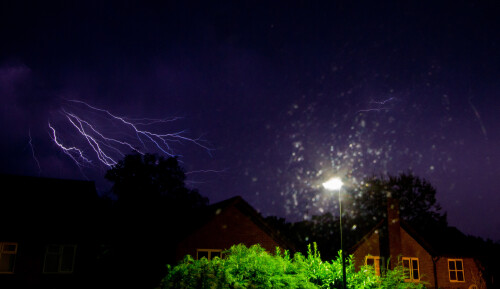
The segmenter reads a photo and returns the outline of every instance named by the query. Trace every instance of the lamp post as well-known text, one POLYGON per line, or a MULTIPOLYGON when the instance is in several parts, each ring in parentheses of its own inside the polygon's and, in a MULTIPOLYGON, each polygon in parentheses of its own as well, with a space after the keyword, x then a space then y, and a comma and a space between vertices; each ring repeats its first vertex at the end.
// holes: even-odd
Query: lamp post
POLYGON ((343 281, 343 289, 347 289, 346 277, 345 256, 343 248, 342 226, 342 210, 341 193, 341 189, 343 185, 342 179, 338 178, 332 178, 327 181, 323 183, 323 187, 326 189, 331 191, 338 190, 339 202, 339 211, 340 231, 340 235, 341 255, 342 261, 343 281))

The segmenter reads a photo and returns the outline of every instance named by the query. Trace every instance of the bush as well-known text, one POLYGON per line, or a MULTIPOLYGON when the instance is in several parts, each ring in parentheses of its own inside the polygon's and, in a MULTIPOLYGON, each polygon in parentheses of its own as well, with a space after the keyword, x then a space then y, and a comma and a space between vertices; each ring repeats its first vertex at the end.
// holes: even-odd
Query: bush
MULTIPOLYGON (((168 266, 167 276, 161 281, 161 288, 290 288, 342 288, 342 263, 340 252, 337 258, 330 262, 322 262, 320 254, 315 243, 308 246, 307 256, 297 253, 291 258, 288 251, 277 249, 274 255, 268 253, 259 245, 254 245, 249 248, 241 244, 232 246, 228 251, 224 252, 225 258, 215 258, 209 261, 205 258, 195 261, 189 254, 175 267, 168 266)), ((387 270, 383 277, 377 276, 371 266, 363 266, 357 273, 354 269, 352 256, 346 259, 347 284, 349 289, 392 288, 404 289, 424 288, 423 284, 413 283, 405 283, 402 267, 398 266, 393 270, 387 270)))

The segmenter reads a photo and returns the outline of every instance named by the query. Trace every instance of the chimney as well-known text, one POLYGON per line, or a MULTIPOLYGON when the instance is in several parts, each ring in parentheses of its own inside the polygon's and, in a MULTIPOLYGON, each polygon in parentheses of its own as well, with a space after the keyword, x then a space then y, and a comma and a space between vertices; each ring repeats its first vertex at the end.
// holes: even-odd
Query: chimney
POLYGON ((388 247, 389 245, 388 251, 391 261, 390 268, 393 269, 397 265, 398 259, 402 253, 401 236, 400 223, 400 219, 399 200, 395 199, 388 195, 387 200, 387 229, 388 247))

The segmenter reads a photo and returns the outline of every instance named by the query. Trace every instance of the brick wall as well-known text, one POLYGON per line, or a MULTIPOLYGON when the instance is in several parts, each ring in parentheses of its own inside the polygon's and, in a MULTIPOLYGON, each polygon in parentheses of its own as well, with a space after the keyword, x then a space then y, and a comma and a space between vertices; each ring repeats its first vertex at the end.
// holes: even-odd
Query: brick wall
POLYGON ((463 260, 464 276, 465 282, 451 282, 449 278, 448 261, 449 258, 445 257, 441 257, 437 262, 437 271, 438 287, 442 289, 468 289, 471 285, 476 284, 479 289, 485 289, 484 281, 481 276, 477 265, 473 258, 451 258, 454 259, 459 259, 463 260), (483 287, 480 286, 483 284, 483 287))
POLYGON ((418 242, 407 233, 404 229, 400 228, 402 253, 402 257, 417 257, 419 261, 419 265, 420 281, 427 283, 428 288, 435 288, 434 267, 432 257, 418 242))
POLYGON ((380 256, 380 249, 379 236, 378 231, 374 231, 357 247, 353 254, 354 260, 355 270, 359 270, 361 266, 365 265, 365 257, 369 255, 374 256, 380 256))
POLYGON ((204 226, 190 235, 178 246, 176 256, 178 260, 182 259, 187 253, 196 258, 196 249, 228 249, 233 245, 241 243, 250 246, 258 243, 269 252, 274 253, 279 244, 251 220, 250 217, 244 214, 234 206, 230 206, 223 210, 204 226))

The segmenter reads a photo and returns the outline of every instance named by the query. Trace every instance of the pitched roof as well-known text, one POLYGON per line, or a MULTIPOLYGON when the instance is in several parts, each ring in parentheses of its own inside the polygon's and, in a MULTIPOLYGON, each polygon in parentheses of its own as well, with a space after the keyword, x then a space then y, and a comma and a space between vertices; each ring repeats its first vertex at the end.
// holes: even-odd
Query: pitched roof
MULTIPOLYGON (((423 234, 417 230, 407 222, 401 219, 400 222, 402 230, 403 229, 432 256, 465 257, 473 257, 473 255, 465 249, 463 243, 465 240, 465 235, 453 227, 449 227, 445 230, 440 232, 442 234, 431 236, 434 238, 425 238, 423 234)), ((388 220, 385 218, 378 223, 353 246, 347 251, 352 253, 373 234, 378 230, 382 229, 388 220)))
POLYGON ((10 222, 4 222, 2 226, 4 232, 8 232, 12 236, 23 238, 42 237, 38 235, 53 236, 57 231, 62 235, 71 233, 82 234, 81 226, 87 226, 93 217, 98 198, 94 182, 88 181, 36 177, 15 175, 0 174, 0 183, 3 187, 0 193, 0 198, 4 205, 0 211, 0 217, 10 222))
POLYGON ((259 212, 258 212, 247 202, 240 196, 236 196, 211 205, 205 208, 201 209, 195 214, 196 216, 189 232, 190 233, 202 227, 224 211, 230 207, 235 207, 246 216, 262 230, 270 236, 285 249, 292 251, 295 251, 295 247, 292 242, 288 240, 285 236, 281 235, 276 229, 266 222, 259 212))

